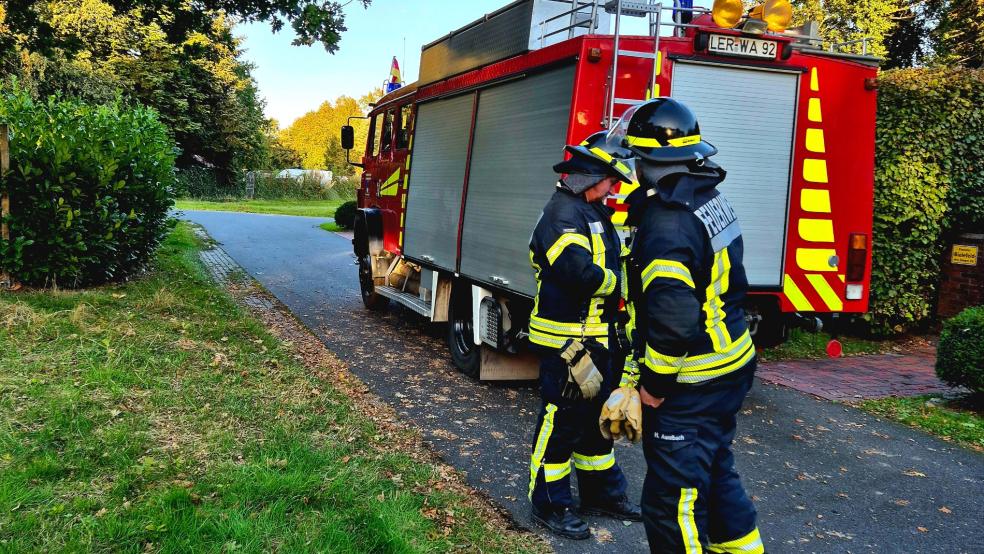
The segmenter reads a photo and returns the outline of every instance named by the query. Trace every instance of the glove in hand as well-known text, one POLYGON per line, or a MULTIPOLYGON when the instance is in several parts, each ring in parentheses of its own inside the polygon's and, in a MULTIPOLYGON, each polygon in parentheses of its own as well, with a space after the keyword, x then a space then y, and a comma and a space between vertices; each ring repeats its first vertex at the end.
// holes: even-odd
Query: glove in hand
POLYGON ((569 369, 569 381, 577 384, 583 398, 588 399, 594 398, 600 390, 603 382, 603 376, 595 365, 583 343, 577 340, 569 340, 559 355, 567 362, 569 369))
POLYGON ((621 387, 613 391, 603 406, 599 420, 599 428, 602 435, 607 439, 612 438, 617 439, 624 436, 632 442, 638 442, 641 437, 642 424, 641 403, 638 391, 632 387, 621 387))

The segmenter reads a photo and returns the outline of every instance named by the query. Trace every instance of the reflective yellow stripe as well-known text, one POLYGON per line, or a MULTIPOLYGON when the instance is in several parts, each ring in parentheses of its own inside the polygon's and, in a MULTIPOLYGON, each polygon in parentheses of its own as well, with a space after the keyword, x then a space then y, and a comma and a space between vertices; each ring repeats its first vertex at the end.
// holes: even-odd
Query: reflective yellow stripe
POLYGON ((810 242, 834 242, 834 231, 832 221, 827 219, 819 219, 801 218, 798 222, 798 228, 799 236, 803 239, 810 242))
POLYGON ((558 334, 573 336, 579 336, 583 333, 590 336, 600 334, 607 335, 609 328, 608 324, 604 323, 576 323, 562 322, 551 320, 538 316, 530 316, 530 323, 531 328, 535 327, 547 332, 558 334))
POLYGON ((804 211, 816 213, 831 213, 831 208, 829 191, 822 189, 803 189, 801 192, 800 206, 804 211))
POLYGON ((823 275, 815 274, 808 274, 807 278, 817 292, 831 311, 843 311, 843 303, 841 299, 831 287, 826 279, 823 275))
POLYGON ((399 189, 400 178, 400 169, 397 169, 393 174, 389 176, 385 182, 380 185, 379 192, 379 196, 396 196, 399 189))
POLYGON ((668 140, 666 145, 660 143, 658 139, 652 138, 629 136, 624 137, 627 145, 632 146, 656 148, 671 147, 680 147, 687 146, 699 143, 701 140, 701 135, 691 135, 689 136, 676 138, 668 140))
POLYGON ((645 269, 642 273, 642 288, 644 292, 653 280, 660 277, 680 280, 692 288, 695 288, 691 273, 688 268, 678 261, 663 259, 654 259, 645 269))
POLYGON ((711 276, 711 281, 705 291, 706 300, 702 308, 706 315, 705 330, 710 337, 716 352, 722 351, 730 345, 732 341, 725 322, 724 304, 720 297, 728 290, 729 284, 731 263, 727 247, 715 253, 711 276))
POLYGON ((819 98, 810 98, 808 105, 808 119, 812 122, 822 122, 822 114, 820 100, 819 98))
POLYGON ((680 370, 684 363, 685 356, 678 357, 665 355, 657 351, 647 344, 646 349, 645 365, 651 370, 658 374, 667 375, 677 374, 680 370))
POLYGON ((764 548, 759 531, 756 527, 753 531, 744 536, 734 540, 721 543, 712 543, 709 547, 710 552, 722 554, 764 554, 764 548))
POLYGON ((684 361, 682 370, 693 372, 712 368, 729 362, 741 355, 747 347, 752 345, 752 341, 750 332, 746 330, 738 339, 725 350, 691 356, 688 356, 684 361))
POLYGON ((590 252, 591 248, 587 237, 581 234, 569 233, 563 233, 557 240, 548 250, 546 256, 552 266, 565 248, 571 245, 577 245, 582 247, 590 252))
POLYGON ((806 147, 808 151, 818 153, 825 153, 825 144, 824 135, 822 129, 810 128, 806 130, 806 147))
POLYGON ((682 534, 683 542, 686 554, 702 554, 703 550, 699 540, 698 533, 694 517, 694 507, 698 494, 697 488, 682 488, 678 508, 677 520, 682 534))
POLYGON ((784 278, 783 292, 787 298, 793 305, 794 309, 798 311, 813 311, 813 308, 811 304, 790 276, 787 273, 784 278))
POLYGON ((557 410, 557 406, 547 402, 545 408, 546 412, 531 457, 530 476, 530 480, 528 496, 531 498, 536 483, 536 479, 539 472, 548 442, 554 427, 554 415, 557 410))
POLYGON ((639 370, 636 362, 631 356, 626 359, 623 367, 622 374, 619 385, 619 387, 623 387, 630 386, 634 387, 638 384, 639 376, 639 370))
POLYGON ((529 337, 529 341, 534 344, 558 349, 563 347, 568 339, 564 338, 559 338, 544 334, 538 333, 531 329, 529 337))
POLYGON ((837 266, 831 266, 829 262, 836 255, 836 251, 832 249, 797 248, 796 255, 797 266, 804 271, 828 272, 837 270, 837 266))
POLYGON ((606 470, 614 466, 615 462, 614 451, 607 454, 596 456, 587 456, 579 454, 576 451, 573 455, 573 461, 576 469, 584 471, 601 471, 606 470))
POLYGON ((825 160, 806 158, 803 163, 803 178, 807 181, 813 183, 828 183, 828 178, 827 169, 825 160))
POLYGON ((627 165, 620 161, 615 159, 611 155, 600 148, 596 147, 588 149, 591 152, 607 163, 613 166, 618 171, 624 175, 628 176, 631 172, 627 165))
POLYGON ((605 268, 605 277, 600 287, 595 291, 594 296, 598 297, 610 295, 614 293, 617 280, 615 273, 611 270, 605 268))
POLYGON ((819 92, 819 85, 817 68, 814 66, 811 70, 811 91, 815 92, 819 92))
POLYGON ((683 370, 677 377, 677 383, 693 384, 702 382, 722 376, 741 369, 752 360, 755 355, 755 350, 753 344, 748 344, 744 351, 740 352, 738 358, 726 364, 715 369, 696 371, 683 370))
POLYGON ((600 233, 592 233, 591 237, 593 262, 601 268, 605 270, 605 254, 606 250, 603 238, 600 233))
POLYGON ((553 464, 547 463, 543 464, 545 481, 548 483, 558 481, 569 475, 571 470, 571 463, 569 459, 567 462, 553 464))

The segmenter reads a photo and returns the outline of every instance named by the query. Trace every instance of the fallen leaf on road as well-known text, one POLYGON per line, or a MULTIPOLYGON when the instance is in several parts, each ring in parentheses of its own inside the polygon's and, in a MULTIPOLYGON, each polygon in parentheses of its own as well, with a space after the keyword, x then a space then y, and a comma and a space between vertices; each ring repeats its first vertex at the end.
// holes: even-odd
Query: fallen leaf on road
POLYGON ((602 528, 591 528, 592 534, 595 538, 597 542, 602 543, 610 543, 614 541, 612 534, 608 529, 602 528))
POLYGON ((916 528, 919 532, 924 533, 928 532, 928 529, 924 527, 920 526, 916 528))
POLYGON ((894 503, 899 506, 907 506, 911 503, 907 500, 901 499, 895 499, 894 503))
POLYGON ((951 510, 945 506, 941 506, 943 507, 940 507, 938 511, 939 511, 946 514, 951 514, 952 512, 952 510, 951 510))
POLYGON ((505 434, 501 432, 495 431, 491 432, 492 437, 498 440, 501 440, 505 438, 505 434))
POLYGON ((926 474, 913 469, 909 469, 911 470, 906 470, 902 472, 905 475, 912 477, 926 477, 926 474))

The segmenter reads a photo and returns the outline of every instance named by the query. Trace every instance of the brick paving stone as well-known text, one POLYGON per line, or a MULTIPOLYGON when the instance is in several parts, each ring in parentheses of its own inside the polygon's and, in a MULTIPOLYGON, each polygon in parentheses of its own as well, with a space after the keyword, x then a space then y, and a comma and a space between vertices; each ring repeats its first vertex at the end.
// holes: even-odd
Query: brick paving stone
POLYGON ((908 396, 939 393, 955 393, 961 391, 943 383, 936 377, 934 369, 936 352, 933 346, 919 346, 901 354, 896 353, 817 360, 804 360, 760 363, 757 374, 763 381, 788 387, 830 400, 843 400, 852 401, 893 396, 908 396))

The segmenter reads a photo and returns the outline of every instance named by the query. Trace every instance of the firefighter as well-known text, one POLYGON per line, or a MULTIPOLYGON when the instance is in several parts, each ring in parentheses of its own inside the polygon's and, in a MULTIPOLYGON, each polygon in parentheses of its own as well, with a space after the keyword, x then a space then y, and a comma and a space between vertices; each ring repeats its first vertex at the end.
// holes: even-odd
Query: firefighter
POLYGON ((736 431, 736 415, 751 386, 757 359, 742 306, 748 286, 743 263, 743 242, 738 220, 726 198, 716 189, 725 177, 725 171, 707 159, 718 151, 701 137, 696 117, 684 104, 668 98, 657 98, 630 109, 609 136, 634 152, 640 187, 630 195, 628 224, 634 228, 626 272, 628 295, 634 320, 633 355, 639 369, 637 378, 642 405, 643 448, 648 467, 642 501, 643 520, 652 552, 763 553, 763 546, 756 524, 756 511, 735 470, 731 445, 736 431))
POLYGON ((530 257, 537 284, 537 294, 529 325, 529 341, 541 358, 540 381, 542 402, 531 455, 529 494, 534 522, 561 536, 573 539, 586 539, 591 535, 588 526, 575 512, 570 487, 571 465, 577 470, 581 514, 608 516, 624 520, 641 521, 640 507, 627 499, 625 478, 615 461, 612 440, 601 435, 597 421, 603 404, 614 384, 609 353, 613 322, 618 305, 620 240, 610 219, 612 211, 601 203, 617 181, 630 182, 632 170, 624 161, 611 155, 618 150, 606 147, 605 133, 596 133, 581 145, 565 147, 573 157, 552 167, 563 176, 536 225, 530 241, 530 257))

